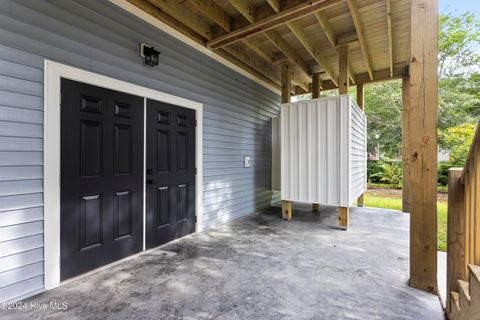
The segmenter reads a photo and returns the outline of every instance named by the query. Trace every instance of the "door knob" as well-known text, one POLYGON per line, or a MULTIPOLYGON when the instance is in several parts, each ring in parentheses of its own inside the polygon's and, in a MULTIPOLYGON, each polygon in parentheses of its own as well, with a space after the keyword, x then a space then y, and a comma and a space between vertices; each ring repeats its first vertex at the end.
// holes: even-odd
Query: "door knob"
POLYGON ((153 180, 151 180, 150 179, 145 182, 149 185, 155 184, 157 182, 153 180))

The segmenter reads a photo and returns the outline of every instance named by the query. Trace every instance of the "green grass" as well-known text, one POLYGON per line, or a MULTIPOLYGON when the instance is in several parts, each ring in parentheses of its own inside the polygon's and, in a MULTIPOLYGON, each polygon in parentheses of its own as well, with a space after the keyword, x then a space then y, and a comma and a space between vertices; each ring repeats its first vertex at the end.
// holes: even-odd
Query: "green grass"
MULTIPOLYGON (((365 200, 365 206, 384 208, 399 210, 401 210, 402 206, 402 199, 398 196, 396 196, 389 194, 382 195, 377 189, 375 192, 369 191, 366 193, 365 200)), ((438 246, 438 250, 442 251, 446 251, 447 237, 447 202, 444 200, 439 200, 437 203, 437 228, 438 246)))

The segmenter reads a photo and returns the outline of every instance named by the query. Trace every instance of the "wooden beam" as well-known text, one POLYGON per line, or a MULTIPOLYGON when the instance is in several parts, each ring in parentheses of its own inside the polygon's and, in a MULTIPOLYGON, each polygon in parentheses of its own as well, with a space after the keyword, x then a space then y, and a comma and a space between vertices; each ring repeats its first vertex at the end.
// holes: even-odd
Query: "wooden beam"
POLYGON ((410 101, 410 80, 408 76, 404 76, 402 80, 402 149, 402 166, 403 170, 402 185, 402 212, 410 212, 411 206, 411 197, 410 174, 410 112, 411 108, 410 101))
POLYGON ((204 20, 190 11, 186 10, 184 5, 177 1, 173 0, 147 0, 156 7, 180 22, 206 39, 211 41, 213 34, 212 29, 208 23, 204 20))
POLYGON ((338 85, 338 80, 331 67, 321 53, 322 51, 318 46, 313 43, 310 37, 306 33, 302 27, 298 22, 294 21, 286 24, 298 40, 317 63, 323 68, 325 72, 336 85, 338 85))
POLYGON ((448 172, 448 195, 447 250, 447 295, 446 304, 447 314, 451 313, 451 301, 449 292, 458 291, 458 284, 457 280, 466 280, 468 272, 468 263, 466 259, 467 253, 465 252, 466 248, 466 222, 465 199, 465 187, 461 182, 462 168, 451 168, 448 172))
POLYGON ((392 29, 391 8, 391 0, 386 0, 387 16, 387 27, 388 47, 389 64, 390 70, 390 77, 393 77, 393 50, 392 29))
POLYGON ((320 92, 322 88, 323 84, 320 74, 314 74, 312 78, 313 78, 312 87, 312 98, 315 99, 320 97, 320 92))
POLYGON ((333 6, 344 1, 342 0, 309 0, 282 11, 274 15, 258 21, 211 40, 207 42, 207 46, 214 50, 255 35, 272 29, 293 20, 333 6))
POLYGON ((437 121, 438 91, 438 59, 439 21, 438 0, 412 0, 411 4, 410 51, 410 93, 409 98, 411 107, 410 114, 410 182, 412 193, 412 199, 410 215, 410 286, 431 292, 438 293, 437 276, 437 121))
POLYGON ((294 63, 299 66, 302 71, 308 76, 310 75, 310 69, 308 65, 300 56, 280 35, 277 31, 273 30, 269 30, 264 33, 267 38, 286 56, 294 63))
POLYGON ((360 195, 357 199, 357 206, 360 207, 364 207, 364 197, 365 199, 364 195, 366 194, 364 194, 360 195))
POLYGON ((251 66, 245 61, 241 60, 241 57, 236 55, 236 53, 232 54, 224 49, 219 49, 215 53, 234 64, 236 66, 246 71, 250 74, 254 76, 267 84, 272 87, 279 90, 281 89, 280 83, 277 76, 274 81, 271 78, 255 68, 251 66))
POLYGON ((161 21, 170 27, 176 30, 187 37, 195 42, 200 44, 204 46, 206 45, 205 39, 197 33, 193 31, 188 27, 178 21, 174 19, 158 8, 150 3, 144 0, 127 0, 132 4, 141 9, 150 15, 161 21))
POLYGON ((215 1, 211 0, 190 0, 199 10, 199 11, 219 25, 224 31, 231 32, 231 18, 222 8, 217 5, 215 1))
POLYGON ((240 0, 242 1, 234 0, 229 0, 229 2, 246 20, 250 23, 256 22, 255 21, 255 9, 254 5, 249 1, 251 0, 240 0))
POLYGON ((352 18, 356 31, 360 44, 366 66, 371 79, 373 79, 373 73, 370 60, 369 53, 362 26, 360 20, 359 14, 357 6, 356 1, 352 0, 347 0, 350 11, 352 18))
MULTIPOLYGON (((326 36, 331 46, 336 49, 336 37, 331 26, 325 13, 321 11, 315 13, 315 16, 326 36)), ((351 83, 355 83, 355 80, 353 75, 352 74, 352 69, 350 64, 349 68, 350 72, 349 75, 351 83)))
POLYGON ((267 2, 270 6, 276 13, 280 12, 281 8, 280 0, 267 0, 267 2))
POLYGON ((356 100, 358 106, 363 112, 364 110, 364 85, 362 84, 357 84, 356 97, 357 97, 356 100))
POLYGON ((338 79, 339 93, 340 95, 347 94, 348 94, 349 90, 349 53, 348 46, 343 46, 339 48, 339 81, 338 79))
POLYGON ((266 61, 270 63, 273 63, 273 59, 271 54, 267 52, 263 45, 257 40, 253 38, 248 38, 243 41, 243 42, 246 46, 254 52, 260 57, 264 59, 266 61))

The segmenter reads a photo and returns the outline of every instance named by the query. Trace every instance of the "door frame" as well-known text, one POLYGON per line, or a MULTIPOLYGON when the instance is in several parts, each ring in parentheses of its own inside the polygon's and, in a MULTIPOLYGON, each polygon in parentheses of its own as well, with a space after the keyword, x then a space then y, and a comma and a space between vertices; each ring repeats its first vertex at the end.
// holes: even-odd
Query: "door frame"
MULTIPOLYGON (((144 144, 143 148, 144 158, 144 168, 146 163, 146 118, 147 98, 195 110, 197 123, 196 129, 195 152, 195 160, 197 171, 195 186, 196 215, 197 219, 195 231, 199 232, 203 230, 203 212, 202 208, 203 190, 203 146, 202 142, 203 124, 203 104, 190 100, 109 77, 67 65, 45 59, 44 64, 44 164, 43 172, 44 176, 43 186, 44 190, 44 286, 46 290, 60 286, 60 209, 61 205, 60 196, 60 170, 61 166, 60 155, 60 130, 61 126, 60 115, 61 87, 60 82, 61 78, 68 79, 92 85, 143 97, 144 101, 144 144)), ((145 169, 143 175, 143 251, 145 251, 146 231, 146 174, 145 169)))

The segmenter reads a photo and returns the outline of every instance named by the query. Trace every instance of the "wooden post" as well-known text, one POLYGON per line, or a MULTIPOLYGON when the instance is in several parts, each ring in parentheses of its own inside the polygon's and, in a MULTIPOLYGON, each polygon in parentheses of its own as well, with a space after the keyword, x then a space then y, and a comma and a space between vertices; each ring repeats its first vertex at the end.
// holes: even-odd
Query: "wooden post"
POLYGON ((410 212, 411 195, 410 188, 410 157, 409 148, 410 136, 409 138, 410 130, 410 117, 410 103, 409 96, 410 80, 409 76, 404 76, 402 80, 402 147, 403 180, 402 187, 402 212, 410 212))
POLYGON ((339 223, 339 228, 343 230, 348 230, 349 224, 349 208, 347 207, 339 207, 339 215, 338 219, 339 223))
POLYGON ((314 74, 312 77, 312 99, 315 99, 320 97, 320 93, 323 83, 322 85, 322 81, 320 77, 320 74, 314 74))
POLYGON ((409 123, 410 143, 409 147, 410 167, 410 189, 416 191, 411 194, 410 226, 410 286, 427 291, 437 293, 438 289, 437 280, 437 127, 438 53, 439 23, 438 0, 412 0, 411 15, 410 63, 409 67, 410 81, 409 94, 408 98, 410 107, 409 123))
MULTIPOLYGON (((320 94, 322 85, 322 81, 320 77, 320 74, 315 74, 311 77, 313 78, 312 85, 312 99, 315 99, 320 97, 320 94)), ((320 209, 320 204, 318 203, 313 203, 312 206, 312 210, 315 211, 319 211, 320 209)))
POLYGON ((448 173, 448 205, 447 258, 447 295, 446 300, 447 314, 451 313, 451 306, 450 291, 459 291, 457 280, 467 280, 466 240, 466 222, 465 199, 465 187, 461 182, 461 178, 463 169, 459 168, 451 168, 448 173))
MULTIPOLYGON (((349 86, 349 65, 348 46, 346 45, 338 48, 339 54, 339 82, 338 80, 339 88, 339 93, 340 95, 344 94, 348 94, 349 86)), ((339 228, 347 231, 349 224, 349 207, 339 207, 339 228)))
MULTIPOLYGON (((281 103, 289 103, 291 98, 292 81, 292 66, 287 63, 283 63, 281 71, 281 103)), ((282 219, 291 220, 292 216, 292 205, 291 201, 282 201, 282 219)))
POLYGON ((339 47, 338 52, 339 50, 339 79, 338 83, 339 87, 339 93, 340 95, 344 94, 348 94, 349 86, 349 58, 348 45, 344 45, 344 46, 339 47))
POLYGON ((362 84, 358 84, 357 87, 357 98, 356 100, 357 104, 362 111, 364 111, 364 85, 362 84))
MULTIPOLYGON (((363 84, 358 84, 357 87, 357 96, 356 101, 359 108, 363 111, 364 111, 364 88, 363 84)), ((359 207, 363 207, 364 205, 364 194, 362 194, 357 200, 357 206, 359 207)))

